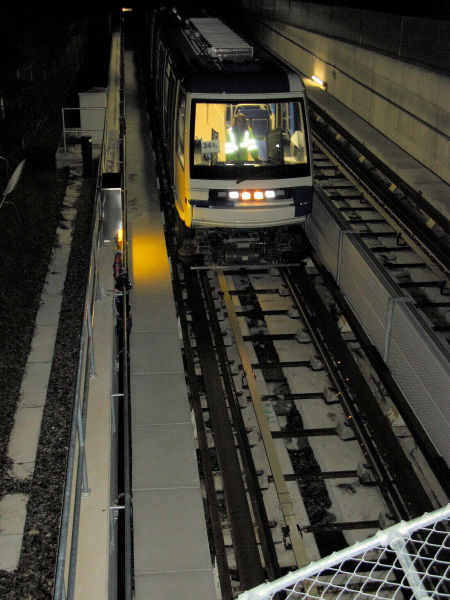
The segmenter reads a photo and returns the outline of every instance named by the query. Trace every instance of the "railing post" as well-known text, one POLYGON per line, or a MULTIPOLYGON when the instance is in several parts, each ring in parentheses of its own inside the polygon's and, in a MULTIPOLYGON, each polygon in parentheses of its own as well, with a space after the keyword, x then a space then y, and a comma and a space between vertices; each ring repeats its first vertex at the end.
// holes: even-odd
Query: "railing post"
POLYGON ((117 394, 112 394, 110 395, 111 405, 111 430, 113 434, 117 433, 117 426, 115 413, 116 411, 116 398, 123 397, 124 397, 124 393, 115 393, 117 394))
POLYGON ((390 297, 389 300, 385 322, 385 333, 384 348, 383 359, 386 364, 388 360, 392 328, 392 324, 394 309, 395 304, 409 302, 413 302, 412 298, 402 297, 390 297))
POLYGON ((342 257, 343 245, 344 235, 352 233, 354 233, 354 231, 350 230, 339 230, 338 253, 338 259, 336 277, 336 282, 339 286, 342 266, 342 257))
POLYGON ((88 485, 87 468, 86 460, 85 443, 85 437, 83 421, 80 399, 78 397, 77 418, 78 441, 79 443, 79 453, 83 458, 83 478, 82 489, 83 495, 87 496, 90 495, 90 490, 88 485))
POLYGON ((94 353, 93 334, 91 308, 89 304, 87 307, 87 315, 86 315, 88 331, 88 339, 90 366, 90 376, 95 378, 95 357, 94 353))
POLYGON ((401 537, 396 537, 390 541, 391 548, 395 551, 406 577, 413 591, 413 596, 415 600, 426 600, 430 598, 430 596, 427 592, 422 583, 422 581, 407 551, 405 551, 405 545, 407 540, 401 537))
POLYGON ((66 109, 62 108, 62 115, 63 133, 63 141, 64 153, 66 153, 66 138, 65 119, 65 110, 66 109))
POLYGON ((95 295, 94 293, 96 302, 97 301, 101 300, 100 285, 99 273, 98 264, 98 245, 96 242, 94 250, 94 263, 95 285, 95 291, 94 289, 95 295))

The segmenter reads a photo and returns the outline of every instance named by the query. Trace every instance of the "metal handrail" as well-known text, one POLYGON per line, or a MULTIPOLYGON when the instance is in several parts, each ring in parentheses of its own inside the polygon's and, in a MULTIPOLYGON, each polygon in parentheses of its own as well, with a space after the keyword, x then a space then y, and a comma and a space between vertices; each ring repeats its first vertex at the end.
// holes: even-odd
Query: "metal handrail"
POLYGON ((369 597, 354 585, 345 586, 345 580, 349 583, 354 575, 354 582, 366 572, 365 578, 369 583, 372 572, 374 583, 383 581, 380 571, 376 571, 377 563, 376 551, 383 558, 380 562, 381 568, 386 568, 385 552, 390 548, 395 552, 399 565, 394 568, 403 569, 404 575, 400 582, 390 581, 391 589, 389 596, 383 587, 379 596, 375 590, 371 590, 370 597, 376 599, 399 597, 398 592, 404 590, 407 597, 412 591, 412 597, 424 599, 439 597, 438 585, 433 585, 433 579, 440 579, 448 585, 448 553, 444 550, 448 548, 450 517, 450 503, 430 513, 427 513, 408 522, 403 521, 377 532, 374 536, 345 548, 271 582, 264 583, 239 595, 237 600, 274 600, 282 591, 287 600, 313 599, 322 600, 343 595, 356 598, 361 596, 369 597), (316 584, 324 591, 312 594, 302 590, 310 588, 311 584, 316 584), (433 562, 439 569, 437 573, 433 573, 433 562), (337 576, 339 571, 343 580, 339 582, 337 576), (436 532, 440 532, 440 538, 436 537, 436 532), (335 575, 336 585, 332 582, 335 575))
MULTIPOLYGON (((93 219, 91 230, 91 244, 89 272, 85 295, 79 354, 70 439, 61 523, 53 600, 69 600, 73 599, 76 569, 78 537, 80 520, 81 498, 82 493, 89 495, 85 451, 85 430, 90 376, 95 368, 94 363, 93 332, 94 309, 98 279, 97 275, 98 265, 98 254, 97 250, 99 242, 101 209, 100 190, 99 184, 102 175, 101 166, 103 160, 99 160, 93 219), (67 546, 69 538, 70 518, 72 503, 72 488, 75 472, 75 459, 78 447, 78 463, 76 469, 76 475, 75 498, 73 508, 71 545, 67 595, 64 581, 66 565, 67 546), (81 393, 82 383, 84 383, 82 398, 81 393)), ((103 134, 101 156, 105 151, 105 128, 103 134)))
MULTIPOLYGON (((122 308, 123 312, 122 327, 123 351, 122 358, 124 362, 123 369, 123 442, 124 450, 123 454, 124 486, 124 516, 125 520, 124 525, 124 600, 132 600, 133 581, 132 548, 132 515, 130 453, 131 444, 130 433, 129 363, 128 359, 129 349, 127 303, 127 294, 126 281, 124 281, 122 292, 122 308)), ((124 273, 128 275, 127 225, 127 204, 125 179, 126 181, 126 153, 124 72, 124 40, 122 30, 121 37, 120 90, 120 143, 119 147, 121 170, 122 207, 123 245, 123 252, 122 261, 124 273)))
POLYGON ((107 130, 105 126, 106 121, 107 107, 64 107, 62 109, 63 143, 64 153, 67 153, 67 148, 66 133, 73 133, 78 134, 78 136, 85 134, 99 133, 103 131, 102 145, 106 148, 106 144, 105 135, 107 135, 107 130), (65 111, 77 111, 81 114, 82 111, 99 111, 99 110, 104 112, 104 118, 103 129, 89 129, 78 127, 66 127, 65 120, 65 111))
MULTIPOLYGON (((61 523, 53 600, 74 600, 81 504, 81 496, 89 494, 85 450, 85 434, 90 376, 95 374, 93 338, 94 308, 98 293, 98 248, 102 245, 101 232, 102 203, 101 198, 101 179, 105 168, 108 149, 108 132, 105 110, 104 128, 98 168, 94 212, 91 233, 91 249, 88 281, 86 287, 74 402, 61 523), (70 515, 73 510, 72 531, 70 541, 70 557, 67 576, 67 595, 65 585, 65 574, 67 562, 67 548, 69 541, 70 515), (78 462, 74 464, 78 448, 78 462), (75 486, 72 485, 76 476, 75 486)), ((122 289, 123 301, 123 358, 124 362, 123 377, 124 475, 124 538, 124 600, 131 600, 133 582, 131 525, 132 519, 129 420, 128 333, 127 320, 127 290, 125 282, 122 289)), ((124 93, 124 71, 122 58, 120 66, 121 83, 120 88, 120 127, 119 146, 123 215, 123 248, 122 267, 125 275, 128 269, 128 260, 126 244, 125 142, 124 93)), ((123 34, 121 40, 121 55, 123 58, 123 34)))

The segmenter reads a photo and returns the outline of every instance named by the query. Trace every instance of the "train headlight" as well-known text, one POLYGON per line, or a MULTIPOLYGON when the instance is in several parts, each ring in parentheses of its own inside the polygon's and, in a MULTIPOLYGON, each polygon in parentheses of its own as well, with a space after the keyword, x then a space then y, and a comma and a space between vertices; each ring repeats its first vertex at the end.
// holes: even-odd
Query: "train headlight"
POLYGON ((225 192, 219 191, 215 192, 218 199, 225 194, 228 196, 229 200, 235 200, 248 201, 250 200, 261 201, 265 199, 274 199, 278 196, 283 197, 284 190, 279 191, 273 190, 256 190, 246 191, 230 190, 232 191, 225 192))

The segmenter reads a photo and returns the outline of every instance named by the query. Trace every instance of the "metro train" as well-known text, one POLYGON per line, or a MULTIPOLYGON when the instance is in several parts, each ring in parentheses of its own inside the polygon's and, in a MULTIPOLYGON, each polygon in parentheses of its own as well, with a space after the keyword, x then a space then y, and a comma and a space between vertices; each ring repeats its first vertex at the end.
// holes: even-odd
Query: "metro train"
POLYGON ((200 252, 212 251, 217 261, 254 263, 262 260, 278 260, 283 251, 290 250, 299 238, 295 233, 311 212, 313 192, 312 173, 312 158, 308 112, 304 85, 300 77, 264 50, 249 43, 219 19, 200 13, 195 16, 174 8, 163 8, 153 12, 149 27, 149 63, 151 87, 166 152, 176 213, 176 231, 180 256, 186 259, 200 252))

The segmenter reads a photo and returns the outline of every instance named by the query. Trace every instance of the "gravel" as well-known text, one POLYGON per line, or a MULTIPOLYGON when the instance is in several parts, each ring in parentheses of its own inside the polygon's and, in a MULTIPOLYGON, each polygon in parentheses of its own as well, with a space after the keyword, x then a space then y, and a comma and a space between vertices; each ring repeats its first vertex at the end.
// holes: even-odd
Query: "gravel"
MULTIPOLYGON (((90 250, 86 242, 90 235, 95 179, 84 179, 77 207, 78 211, 63 298, 60 319, 42 424, 37 457, 33 477, 23 481, 14 479, 8 472, 7 444, 13 423, 23 372, 30 347, 36 313, 51 251, 53 246, 68 174, 67 170, 26 173, 11 199, 19 206, 20 226, 11 227, 12 233, 1 241, 5 265, 0 275, 0 325, 0 373, 2 380, 0 408, 0 495, 21 492, 30 495, 19 567, 13 572, 0 571, 0 599, 38 600, 52 598, 63 495, 67 454, 69 442, 85 287, 90 250)), ((15 208, 8 206, 9 214, 0 214, 2 229, 15 220, 15 208)))

